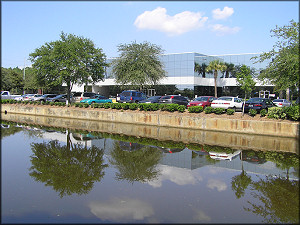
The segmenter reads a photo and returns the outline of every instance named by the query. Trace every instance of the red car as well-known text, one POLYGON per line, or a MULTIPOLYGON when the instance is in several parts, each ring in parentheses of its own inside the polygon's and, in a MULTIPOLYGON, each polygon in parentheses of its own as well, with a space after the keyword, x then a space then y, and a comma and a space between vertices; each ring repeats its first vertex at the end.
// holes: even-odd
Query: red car
POLYGON ((216 97, 212 96, 200 96, 196 98, 192 101, 188 103, 187 108, 193 106, 202 106, 204 108, 208 106, 211 106, 211 103, 212 101, 217 99, 216 97))

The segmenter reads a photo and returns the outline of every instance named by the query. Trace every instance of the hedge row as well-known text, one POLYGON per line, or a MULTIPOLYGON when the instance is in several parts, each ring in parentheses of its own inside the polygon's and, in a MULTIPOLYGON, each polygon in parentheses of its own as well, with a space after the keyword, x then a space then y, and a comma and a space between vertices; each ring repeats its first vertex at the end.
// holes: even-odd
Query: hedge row
MULTIPOLYGON (((129 110, 152 111, 165 111, 172 112, 177 111, 182 113, 186 111, 186 106, 175 104, 169 104, 147 103, 95 103, 91 105, 87 103, 72 103, 67 106, 73 106, 81 108, 89 108, 87 107, 96 108, 114 109, 121 110, 129 110)), ((268 109, 268 111, 264 109, 260 111, 260 116, 275 119, 286 119, 291 120, 298 121, 300 117, 299 108, 299 104, 294 106, 286 107, 273 107, 268 109)), ((232 109, 227 109, 207 107, 204 110, 202 106, 192 106, 187 109, 188 113, 200 113, 211 114, 209 113, 222 114, 232 115, 236 112, 232 109)), ((0 104, 24 104, 45 105, 66 106, 66 104, 62 102, 54 102, 24 101, 19 101, 12 99, 2 99, 0 104)), ((251 116, 255 116, 258 112, 254 109, 250 109, 248 114, 251 116)))

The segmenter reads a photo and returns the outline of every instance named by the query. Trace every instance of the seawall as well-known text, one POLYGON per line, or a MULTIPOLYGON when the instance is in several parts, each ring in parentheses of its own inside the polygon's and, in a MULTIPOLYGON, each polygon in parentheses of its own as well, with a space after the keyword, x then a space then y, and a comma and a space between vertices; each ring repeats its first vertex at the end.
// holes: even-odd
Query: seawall
POLYGON ((261 135, 268 135, 282 137, 288 137, 299 138, 299 122, 293 122, 275 121, 238 120, 232 119, 216 118, 198 117, 172 113, 148 112, 141 112, 137 111, 133 112, 129 110, 123 111, 116 111, 87 108, 61 107, 55 107, 31 105, 9 104, 1 104, 1 112, 7 114, 19 114, 41 116, 60 118, 65 118, 81 120, 98 121, 142 125, 164 127, 181 128, 212 131, 261 135))

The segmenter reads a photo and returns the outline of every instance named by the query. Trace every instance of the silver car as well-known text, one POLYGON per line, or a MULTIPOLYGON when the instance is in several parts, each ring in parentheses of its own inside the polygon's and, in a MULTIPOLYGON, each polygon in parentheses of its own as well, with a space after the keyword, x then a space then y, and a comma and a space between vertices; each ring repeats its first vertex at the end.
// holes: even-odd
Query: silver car
POLYGON ((277 107, 288 107, 292 105, 293 104, 289 101, 285 99, 274 99, 273 102, 277 107))
POLYGON ((53 98, 57 96, 59 94, 45 94, 39 97, 33 97, 32 101, 38 101, 45 102, 49 99, 47 98, 53 98))

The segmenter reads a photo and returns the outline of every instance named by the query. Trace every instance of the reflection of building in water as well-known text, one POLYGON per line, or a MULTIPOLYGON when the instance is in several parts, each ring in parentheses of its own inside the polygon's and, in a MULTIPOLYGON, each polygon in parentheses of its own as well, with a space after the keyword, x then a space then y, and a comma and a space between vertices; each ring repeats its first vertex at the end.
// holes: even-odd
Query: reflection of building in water
MULTIPOLYGON (((163 151, 163 156, 161 160, 160 159, 160 164, 174 167, 185 168, 192 170, 206 166, 212 166, 234 170, 238 171, 242 171, 242 165, 245 172, 251 174, 263 174, 267 175, 271 174, 279 176, 286 177, 286 171, 281 169, 277 168, 275 163, 269 161, 261 160, 252 160, 244 158, 244 159, 249 161, 241 161, 240 157, 233 157, 231 161, 229 160, 215 160, 209 157, 209 153, 205 152, 197 151, 193 151, 187 148, 183 149, 170 149, 158 147, 157 148, 163 151), (209 161, 207 157, 211 159, 209 161)), ((104 149, 104 154, 109 156, 111 151, 114 149, 114 144, 116 143, 127 151, 132 151, 137 150, 144 147, 140 144, 127 142, 115 140, 107 138, 99 137, 88 138, 87 135, 80 136, 77 132, 76 134, 71 133, 70 137, 73 144, 80 143, 88 147, 95 146, 101 149, 104 149)), ((54 131, 52 132, 43 132, 43 138, 50 140, 57 140, 66 143, 67 135, 68 134, 54 131)), ((290 179, 300 180, 297 176, 294 168, 289 168, 289 175, 290 179)))

